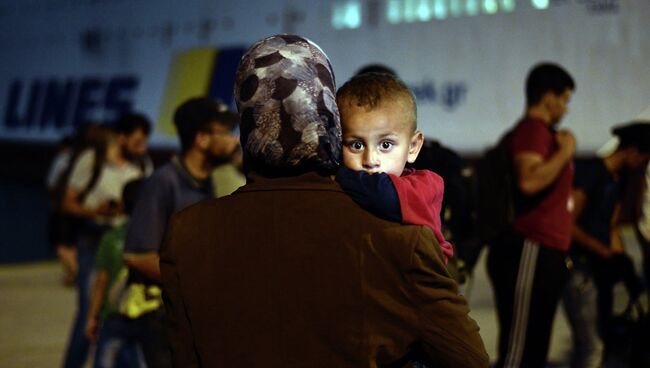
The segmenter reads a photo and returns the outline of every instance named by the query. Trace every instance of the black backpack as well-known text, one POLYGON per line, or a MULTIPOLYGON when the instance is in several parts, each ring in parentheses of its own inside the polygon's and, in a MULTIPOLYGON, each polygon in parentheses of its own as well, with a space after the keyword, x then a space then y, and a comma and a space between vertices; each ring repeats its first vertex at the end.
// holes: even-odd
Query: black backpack
POLYGON ((512 158, 509 148, 512 135, 512 130, 503 136, 497 145, 487 150, 477 163, 476 168, 477 193, 476 214, 478 236, 484 244, 488 244, 507 231, 515 218, 515 176, 512 158))

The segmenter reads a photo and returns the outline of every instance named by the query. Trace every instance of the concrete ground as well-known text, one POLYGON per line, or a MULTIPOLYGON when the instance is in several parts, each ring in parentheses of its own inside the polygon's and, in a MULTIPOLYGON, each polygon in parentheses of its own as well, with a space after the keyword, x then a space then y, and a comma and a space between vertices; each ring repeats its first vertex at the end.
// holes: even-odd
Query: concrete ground
MULTIPOLYGON (((57 262, 43 262, 34 264, 22 265, 0 266, 0 368, 49 368, 61 365, 75 309, 75 290, 62 285, 62 267, 57 262)), ((493 302, 491 286, 485 272, 485 254, 481 255, 471 284, 463 287, 472 310, 471 315, 479 324, 488 353, 494 360, 496 349, 497 325, 493 302)), ((571 347, 571 336, 562 308, 559 308, 555 320, 549 358, 549 367, 565 367, 571 347)), ((639 250, 631 232, 626 230, 625 235, 629 251, 638 264, 639 250)))
POLYGON ((61 364, 75 309, 75 289, 62 286, 62 267, 57 262, 43 262, 28 265, 0 266, 0 367, 15 368, 57 367, 61 364))

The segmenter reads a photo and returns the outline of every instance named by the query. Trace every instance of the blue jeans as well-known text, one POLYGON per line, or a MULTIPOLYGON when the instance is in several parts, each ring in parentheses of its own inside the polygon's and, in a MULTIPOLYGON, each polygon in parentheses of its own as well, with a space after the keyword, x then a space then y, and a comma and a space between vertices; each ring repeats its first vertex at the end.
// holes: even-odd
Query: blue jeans
POLYGON ((111 368, 115 367, 124 368, 131 368, 146 367, 141 349, 135 338, 137 332, 132 321, 121 315, 111 315, 101 325, 95 356, 94 365, 95 368, 111 368))
POLYGON ((598 290, 592 272, 579 266, 573 270, 568 282, 564 297, 564 305, 571 328, 573 339, 573 351, 571 365, 572 368, 597 368, 601 366, 603 361, 604 344, 599 332, 598 307, 598 290))
POLYGON ((65 359, 64 368, 82 368, 87 359, 90 342, 85 335, 85 328, 89 305, 90 291, 92 287, 91 283, 93 278, 96 247, 78 246, 77 251, 78 271, 76 283, 77 291, 77 310, 65 359))
POLYGON ((90 345, 90 341, 85 337, 85 327, 88 313, 90 297, 95 270, 95 258, 101 231, 85 231, 79 230, 77 238, 77 253, 78 271, 76 283, 77 291, 77 309, 72 331, 68 346, 64 363, 64 368, 79 368, 83 367, 88 358, 88 353, 90 345))

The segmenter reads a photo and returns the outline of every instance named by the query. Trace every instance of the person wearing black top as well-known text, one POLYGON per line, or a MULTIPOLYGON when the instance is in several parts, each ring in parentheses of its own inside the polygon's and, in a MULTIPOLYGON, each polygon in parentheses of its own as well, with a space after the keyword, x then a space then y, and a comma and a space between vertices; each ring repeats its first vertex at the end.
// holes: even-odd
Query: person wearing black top
POLYGON ((624 245, 618 230, 618 220, 620 213, 625 179, 627 170, 640 168, 647 163, 650 156, 650 124, 630 123, 613 129, 613 134, 617 136, 620 143, 615 152, 603 158, 595 158, 577 162, 573 190, 574 210, 573 208, 574 224, 572 232, 571 256, 574 266, 564 298, 564 302, 571 327, 574 341, 572 367, 601 367, 604 352, 603 333, 604 324, 611 314, 612 302, 612 281, 617 278, 615 265, 625 262, 624 245))

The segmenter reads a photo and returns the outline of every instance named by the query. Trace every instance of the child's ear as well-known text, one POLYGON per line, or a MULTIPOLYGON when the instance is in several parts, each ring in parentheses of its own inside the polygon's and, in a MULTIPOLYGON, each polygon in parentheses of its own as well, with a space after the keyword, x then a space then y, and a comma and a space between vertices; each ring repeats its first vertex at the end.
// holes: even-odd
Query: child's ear
POLYGON ((410 163, 414 163, 423 145, 424 141, 423 133, 419 131, 416 131, 411 138, 409 148, 408 157, 407 161, 410 163))

